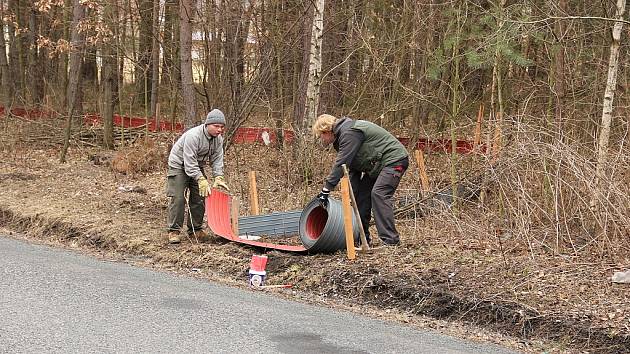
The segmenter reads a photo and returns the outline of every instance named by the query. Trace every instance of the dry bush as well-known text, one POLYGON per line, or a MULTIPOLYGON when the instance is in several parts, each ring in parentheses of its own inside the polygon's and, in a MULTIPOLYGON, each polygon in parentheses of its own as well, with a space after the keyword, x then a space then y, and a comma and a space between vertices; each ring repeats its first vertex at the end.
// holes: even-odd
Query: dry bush
POLYGON ((31 120, 13 116, 0 116, 0 151, 5 151, 10 152, 22 149, 31 146, 35 146, 39 147, 46 146, 58 146, 63 144, 63 133, 64 121, 56 118, 31 120))
POLYGON ((630 226, 630 185, 628 181, 630 161, 630 152, 623 138, 611 142, 610 156, 604 185, 605 197, 596 201, 596 207, 592 208, 591 201, 593 196, 596 159, 596 146, 591 142, 576 141, 559 142, 540 128, 519 124, 514 126, 514 138, 504 151, 500 162, 490 172, 495 183, 493 187, 495 191, 492 209, 496 212, 497 227, 508 231, 517 239, 525 242, 530 250, 541 249, 546 252, 578 255, 621 256, 629 251, 628 241, 630 226))
POLYGON ((141 139, 138 143, 120 150, 114 156, 111 163, 111 167, 114 171, 125 174, 132 174, 140 172, 149 172, 164 168, 166 163, 166 149, 158 141, 151 139, 141 139))

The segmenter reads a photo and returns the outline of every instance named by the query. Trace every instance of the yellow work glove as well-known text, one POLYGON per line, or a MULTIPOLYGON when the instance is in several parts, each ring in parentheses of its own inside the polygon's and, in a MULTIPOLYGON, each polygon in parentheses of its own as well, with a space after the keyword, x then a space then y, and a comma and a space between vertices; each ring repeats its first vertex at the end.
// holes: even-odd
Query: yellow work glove
POLYGON ((210 193, 209 183, 208 182, 206 178, 202 176, 197 181, 199 189, 199 194, 201 197, 205 197, 209 195, 210 193))
POLYGON ((214 182, 212 186, 213 188, 217 188, 219 187, 223 188, 227 191, 229 191, 229 189, 227 185, 223 176, 217 176, 216 178, 215 176, 214 182))

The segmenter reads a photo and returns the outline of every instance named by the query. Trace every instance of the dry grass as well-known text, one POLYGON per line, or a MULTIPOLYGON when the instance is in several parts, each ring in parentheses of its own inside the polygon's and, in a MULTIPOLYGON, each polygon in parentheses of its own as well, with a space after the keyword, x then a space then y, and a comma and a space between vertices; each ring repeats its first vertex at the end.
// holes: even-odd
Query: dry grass
POLYGON ((158 143, 152 139, 141 139, 133 145, 124 147, 116 152, 111 161, 111 167, 113 171, 125 174, 135 174, 141 172, 149 172, 165 168, 168 155, 167 154, 165 143, 158 143))
MULTIPOLYGON (((484 175, 488 194, 483 202, 462 203, 457 216, 447 207, 435 207, 428 216, 397 220, 404 246, 361 257, 354 263, 347 262, 342 254, 305 256, 270 252, 269 283, 295 283, 295 288, 323 299, 343 299, 343 303, 401 311, 407 315, 426 314, 439 318, 480 323, 525 338, 553 338, 571 347, 603 352, 604 345, 618 351, 629 348, 630 316, 627 307, 627 286, 612 284, 608 279, 613 272, 630 266, 628 247, 628 149, 621 144, 611 160, 608 199, 601 201, 599 213, 590 212, 588 203, 592 164, 581 144, 549 145, 521 126, 515 140, 506 147, 502 161, 484 175)), ((32 237, 52 239, 65 244, 145 257, 147 262, 160 267, 199 268, 211 277, 242 284, 252 249, 229 243, 167 245, 164 236, 166 198, 164 194, 164 166, 154 156, 153 163, 125 169, 136 173, 122 174, 88 160, 87 156, 104 153, 97 149, 71 149, 68 164, 57 163, 58 149, 44 146, 26 149, 18 144, 8 149, 0 171, 0 225, 9 225, 27 232, 32 237), (144 187, 146 194, 120 192, 119 185, 144 187)), ((262 212, 298 210, 319 191, 335 155, 312 146, 295 150, 292 146, 281 149, 259 145, 233 145, 226 155, 226 178, 233 191, 242 201, 241 214, 248 214, 248 170, 256 171, 262 212)), ((429 175, 434 191, 449 184, 449 158, 445 155, 428 155, 429 175)), ((419 182, 416 164, 411 164, 397 195, 412 200, 417 199, 419 182)), ((459 156, 459 177, 465 177, 468 171, 487 169, 485 157, 459 156)), ((161 140, 137 154, 158 154, 169 141, 161 140)), ((134 150, 130 148, 119 153, 131 162, 134 150)))

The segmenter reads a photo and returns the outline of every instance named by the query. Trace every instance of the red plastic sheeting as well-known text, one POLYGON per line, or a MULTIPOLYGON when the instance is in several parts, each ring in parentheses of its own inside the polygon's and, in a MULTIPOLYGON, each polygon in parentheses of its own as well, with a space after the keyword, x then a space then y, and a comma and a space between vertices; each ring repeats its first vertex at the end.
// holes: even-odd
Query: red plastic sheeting
MULTIPOLYGON (((131 127, 137 128, 148 124, 148 131, 172 131, 181 132, 184 126, 180 123, 171 124, 169 120, 157 121, 154 119, 147 119, 143 117, 131 117, 114 115, 113 119, 116 126, 131 127)), ((232 138, 233 143, 241 143, 264 142, 263 134, 266 133, 271 142, 277 141, 277 130, 268 128, 256 127, 239 127, 232 138)), ((425 151, 442 152, 450 153, 452 149, 450 139, 429 140, 424 138, 418 140, 414 148, 425 151)), ((33 109, 29 110, 22 108, 11 108, 11 114, 27 119, 51 118, 57 116, 56 112, 39 110, 33 109)), ((473 142, 465 140, 456 140, 456 152, 463 154, 475 153, 475 147, 473 142)), ((101 124, 102 119, 100 115, 93 113, 88 113, 83 116, 84 123, 94 125, 101 124)), ((295 140, 295 134, 292 130, 283 129, 283 135, 286 142, 290 143, 295 140)), ((411 138, 400 137, 397 139, 407 146, 411 145, 411 138)), ((486 152, 485 144, 480 144, 477 148, 477 152, 486 152)), ((0 118, 4 115, 5 111, 4 107, 0 105, 0 118)))
MULTIPOLYGON (((182 132, 183 126, 180 122, 172 125, 170 121, 159 121, 156 123, 155 119, 148 119, 141 117, 130 117, 114 115, 113 120, 114 125, 133 128, 142 127, 148 124, 148 130, 153 131, 175 131, 182 132)), ((233 143, 257 142, 264 143, 263 133, 266 133, 270 141, 277 141, 277 135, 276 130, 268 128, 258 127, 239 127, 232 138, 233 143)), ((101 124, 102 118, 97 114, 87 114, 83 116, 85 123, 94 125, 101 124)), ((285 129, 283 131, 284 138, 289 144, 295 140, 295 132, 285 129)))
MULTIPOLYGON (((452 143, 450 139, 443 139, 431 140, 424 138, 422 138, 417 141, 415 148, 427 152, 443 152, 450 153, 452 150, 452 143)), ((462 154, 473 153, 475 148, 473 141, 460 140, 456 140, 456 152, 462 154)), ((404 145, 409 146, 412 142, 410 138, 400 137, 397 139, 404 145)), ((478 151, 485 152, 485 144, 479 144, 477 147, 478 151)))
MULTIPOLYGON (((113 119, 113 124, 116 126, 121 126, 127 128, 135 128, 142 127, 148 124, 148 131, 182 131, 184 126, 180 123, 171 124, 171 122, 166 120, 161 120, 157 122, 153 118, 148 119, 141 117, 130 117, 114 114, 113 119)), ((85 114, 83 119, 85 123, 94 125, 101 124, 102 119, 100 115, 91 113, 92 114, 85 114)))
MULTIPOLYGON (((270 141, 277 141, 277 131, 273 129, 268 128, 248 127, 239 127, 232 138, 233 143, 253 142, 257 142, 264 143, 263 133, 267 133, 270 141)), ((283 129, 283 136, 285 141, 289 143, 293 142, 295 139, 295 134, 292 130, 283 129)))
POLYGON ((302 252, 307 250, 304 246, 299 246, 282 245, 243 239, 233 233, 230 219, 230 213, 231 197, 227 194, 214 188, 206 200, 206 214, 208 226, 215 234, 228 240, 257 247, 295 252, 302 252))

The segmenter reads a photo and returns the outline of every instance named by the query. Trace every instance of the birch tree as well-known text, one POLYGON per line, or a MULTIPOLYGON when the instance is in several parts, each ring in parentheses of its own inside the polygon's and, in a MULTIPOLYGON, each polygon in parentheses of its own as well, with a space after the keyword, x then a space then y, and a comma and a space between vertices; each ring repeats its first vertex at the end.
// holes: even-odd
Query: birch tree
POLYGON ((306 105, 306 112, 302 127, 303 133, 310 127, 317 117, 321 82, 322 55, 323 22, 324 4, 325 0, 317 0, 313 3, 315 4, 312 26, 309 57, 309 68, 308 81, 306 95, 307 100, 306 105))
POLYGON ((615 91, 617 83, 618 63, 620 51, 620 43, 623 24, 623 15, 625 11, 626 0, 617 0, 615 18, 617 21, 613 26, 610 50, 607 80, 604 94, 601 123, 599 133, 596 169, 593 194, 590 204, 592 209, 596 210, 598 205, 598 200, 602 200, 603 196, 603 182, 605 178, 605 170, 607 165, 608 149, 612 120, 612 114, 615 91))

